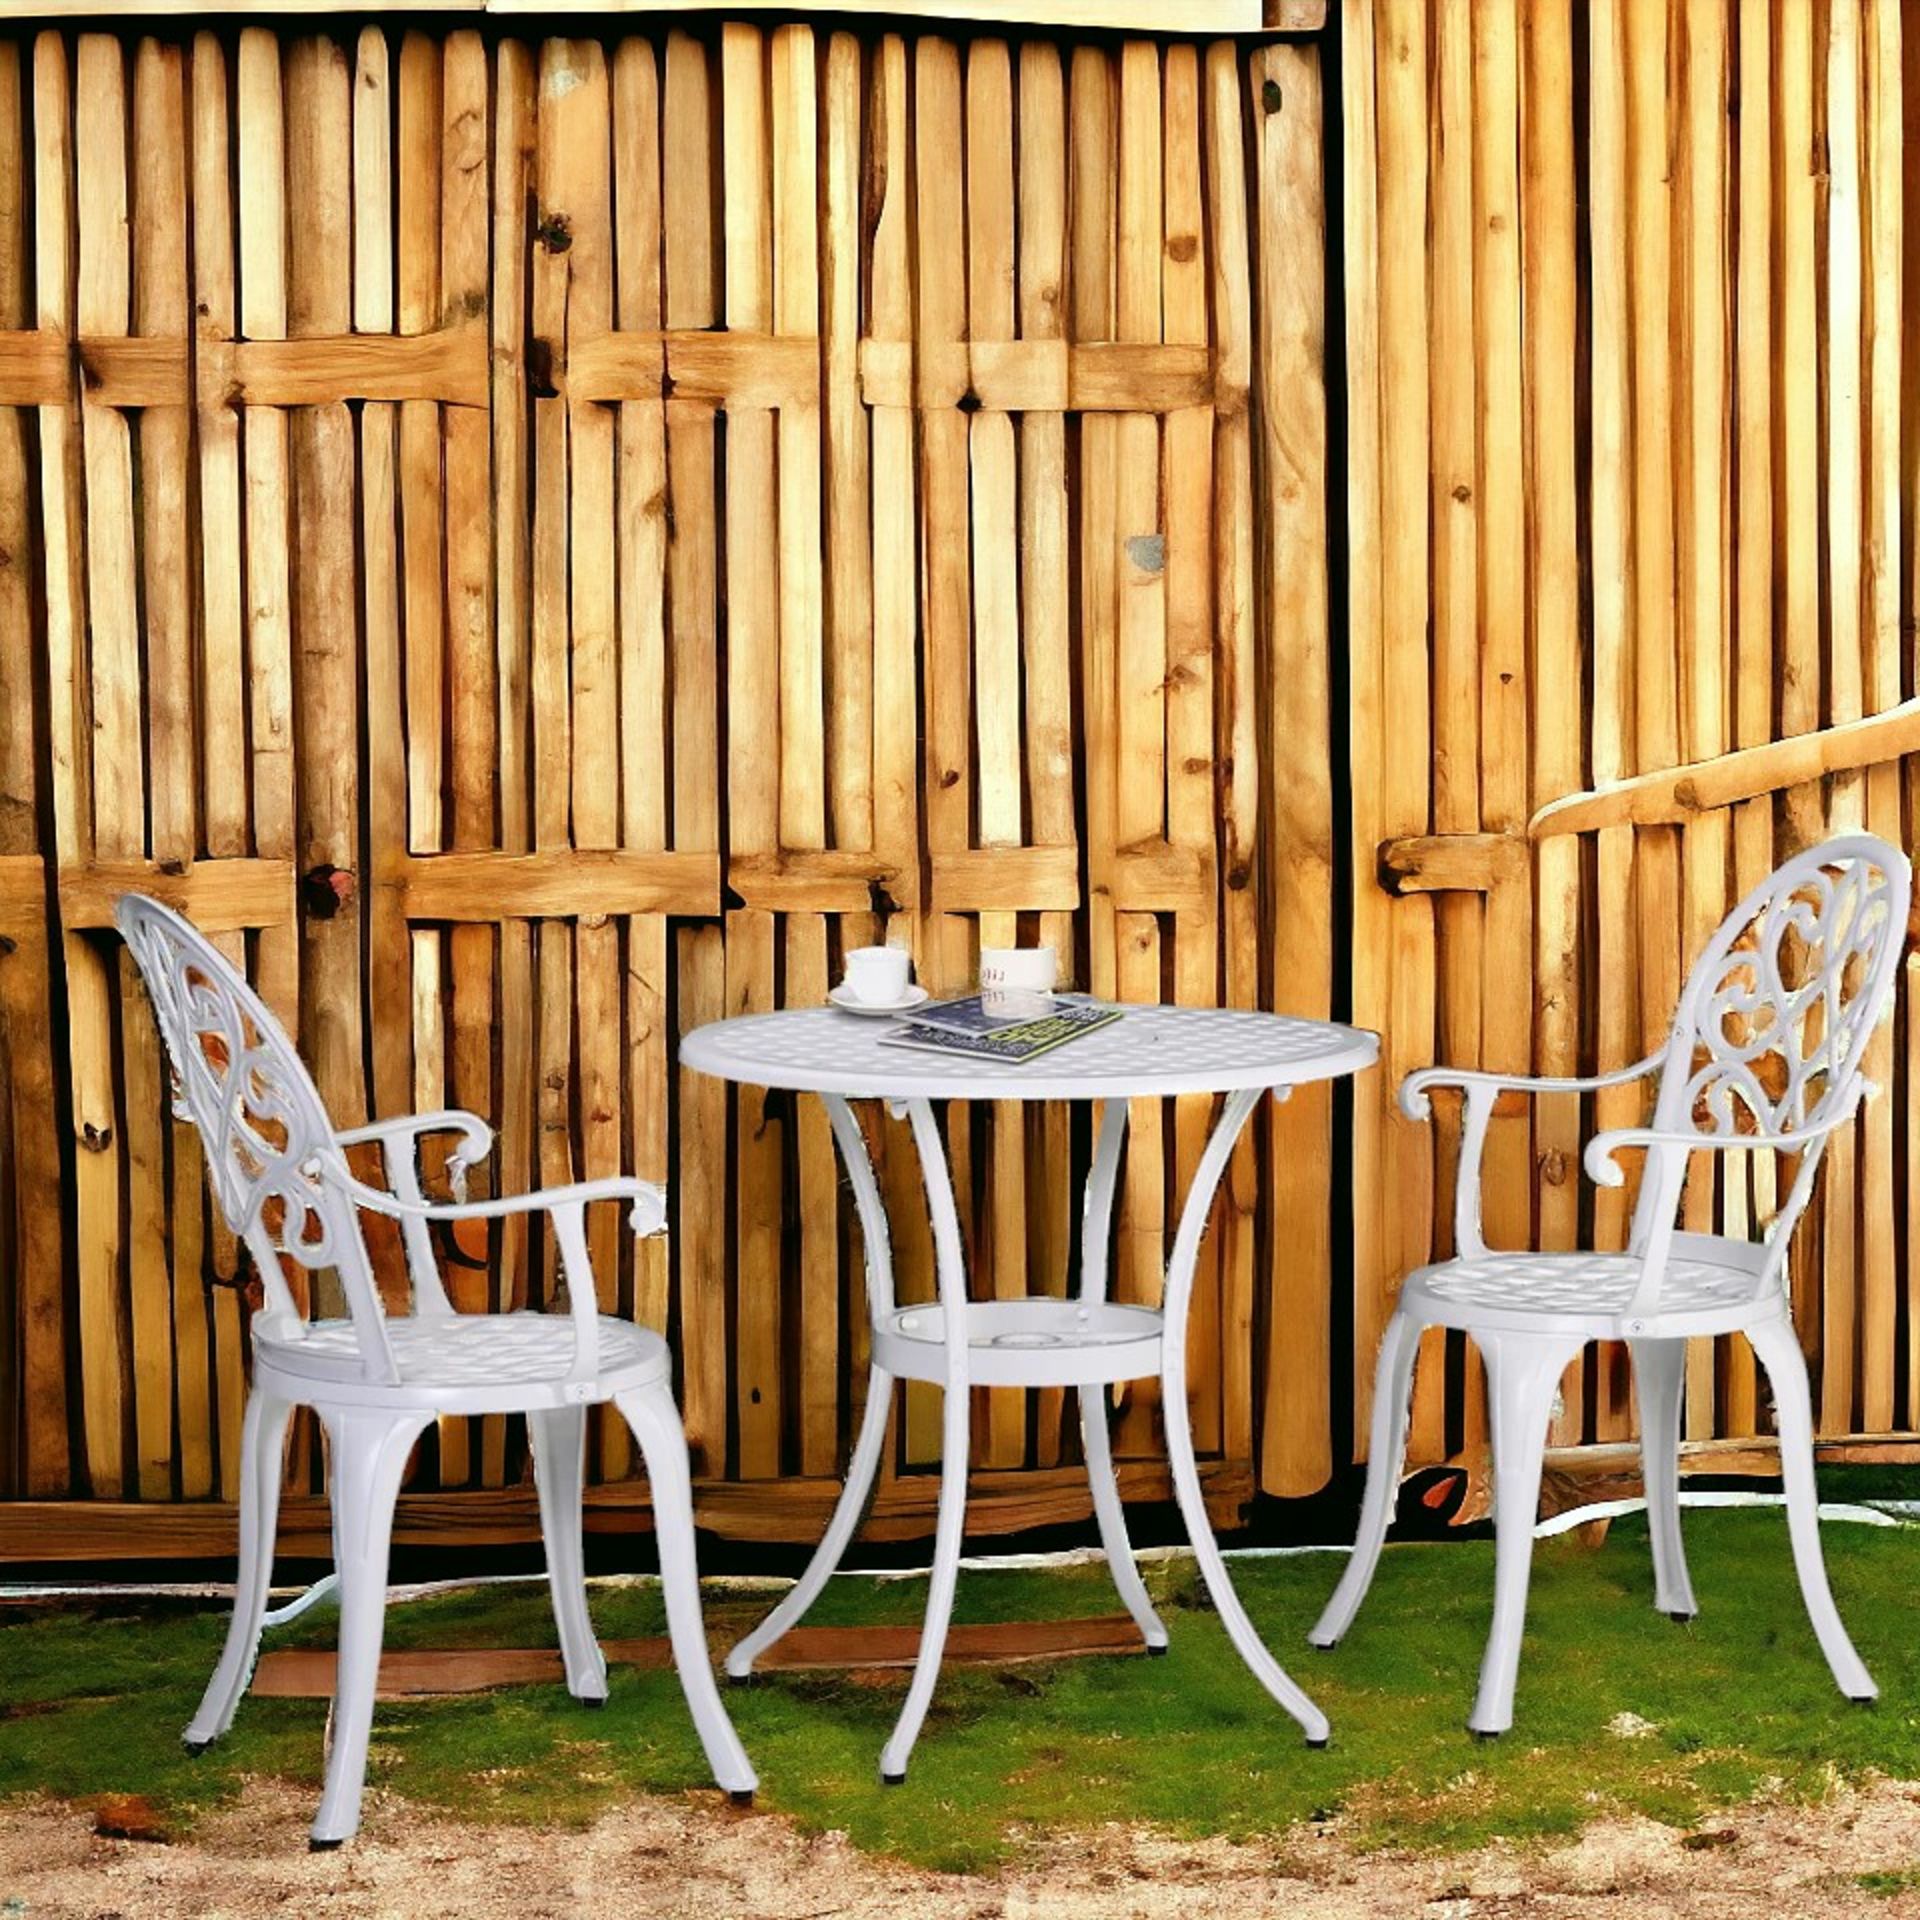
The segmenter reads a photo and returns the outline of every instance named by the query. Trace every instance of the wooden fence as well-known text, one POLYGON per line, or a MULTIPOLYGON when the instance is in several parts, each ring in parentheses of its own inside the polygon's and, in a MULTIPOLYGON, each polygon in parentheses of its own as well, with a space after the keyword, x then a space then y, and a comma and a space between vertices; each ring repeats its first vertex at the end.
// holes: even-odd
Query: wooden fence
MULTIPOLYGON (((1787 851, 1860 824, 1907 845, 1920 725, 1913 666, 1916 406, 1903 378, 1903 303, 1913 294, 1903 171, 1919 89, 1895 0, 1756 0, 1691 5, 1355 0, 1344 9, 1342 93, 1348 382, 1355 1018, 1386 1031, 1388 1068, 1362 1100, 1356 1126, 1356 1398, 1398 1274, 1445 1240, 1451 1155, 1387 1111, 1392 1082, 1428 1057, 1558 1072, 1633 1062, 1664 1034, 1686 962, 1730 903, 1787 851)), ((1868 1071, 1889 1093, 1834 1144, 1793 1264, 1795 1307, 1827 1433, 1910 1431, 1920 1420, 1920 1219, 1909 1198, 1920 1130, 1910 961, 1896 1029, 1877 1040, 1868 1071)), ((1596 1193, 1579 1178, 1580 1124, 1632 1124, 1641 1094, 1628 1087, 1585 1104, 1565 1095, 1496 1120, 1488 1149, 1491 1239, 1620 1243, 1630 1197, 1596 1193)), ((1739 1339, 1695 1345, 1688 1378, 1688 1434, 1746 1436, 1763 1423, 1751 1353, 1739 1339)), ((1784 1193, 1767 1164, 1696 1167, 1684 1203, 1689 1226, 1748 1235, 1784 1193)), ((1479 1442, 1483 1410, 1459 1348, 1422 1371, 1415 1443, 1428 1456, 1479 1442)), ((1632 1421, 1624 1351, 1607 1350, 1570 1374, 1558 1436, 1567 1443, 1624 1437, 1632 1421)))
MULTIPOLYGON (((611 1304, 672 1333, 708 1524, 739 1535, 806 1539, 821 1525, 862 1372, 857 1242, 818 1112, 680 1074, 674 1035, 724 1011, 817 1001, 844 946, 889 932, 937 988, 965 983, 978 941, 1046 937, 1100 991, 1347 1013, 1387 1035, 1387 1064, 1344 1104, 1297 1098, 1242 1148, 1207 1247, 1196 1310, 1197 1426, 1215 1504, 1317 1491, 1355 1455, 1396 1277, 1445 1243, 1453 1143, 1392 1111, 1398 1075, 1433 1058, 1555 1071, 1626 1063, 1663 1034, 1688 953, 1779 852, 1857 822, 1905 841, 1920 717, 1912 655, 1920 411, 1905 389, 1907 39, 1894 0, 1730 0, 1726 6, 1354 0, 1324 38, 1257 46, 855 35, 797 25, 538 44, 479 33, 31 38, 0 52, 0 1004, 5 1016, 0 1485, 0 1552, 214 1551, 228 1527, 247 1277, 205 1208, 191 1143, 165 1119, 151 1026, 104 927, 117 887, 152 885, 226 933, 291 1019, 341 1119, 458 1099, 500 1120, 503 1185, 630 1169, 674 1179, 674 1234, 633 1260, 601 1222, 611 1304), (1328 468, 1322 285, 1330 264, 1344 400, 1328 468), (1323 216, 1321 57, 1338 80, 1339 201, 1323 216)), ((1890 1092, 1835 1149, 1792 1273, 1828 1435, 1920 1429, 1919 1030, 1904 1000, 1871 1068, 1890 1092)), ((981 1287, 1064 1287, 1083 1120, 979 1111, 950 1121, 981 1287)), ((1495 1242, 1619 1241, 1626 1205, 1579 1178, 1581 1128, 1632 1119, 1635 1093, 1501 1109, 1487 1152, 1495 1242)), ((1013 1528, 1086 1513, 1059 1395, 994 1398, 977 1424, 976 1521, 1013 1528)), ((522 1443, 500 1422, 448 1426, 418 1463, 402 1529, 451 1541, 528 1531, 522 1443)), ((1119 1239, 1121 1292, 1151 1298, 1166 1221, 1208 1117, 1197 1102, 1135 1116, 1119 1239)), ((1437 1341, 1417 1390, 1416 1455, 1475 1454, 1485 1419, 1469 1352, 1437 1341)), ((1687 1431, 1738 1440, 1768 1425, 1750 1354, 1730 1340, 1694 1356, 1687 1431)), ((448 1249, 465 1303, 544 1301, 549 1250, 515 1234, 448 1249)), ((1624 1356, 1602 1350, 1569 1375, 1559 1440, 1604 1443, 1632 1432, 1624 1356)), ((927 1528, 933 1407, 905 1400, 874 1525, 927 1528)), ((1776 1201, 1773 1169, 1732 1161, 1689 1185, 1689 1223, 1754 1232, 1776 1201)), ((616 1434, 599 1436, 595 1524, 638 1525, 645 1503, 616 1434)), ((1120 1422, 1126 1487, 1164 1492, 1149 1393, 1120 1422)), ((903 1222, 918 1176, 896 1125, 866 1117, 903 1222)), ((289 1535, 318 1544, 312 1435, 293 1458, 289 1535)), ((907 1292, 930 1285, 924 1237, 897 1246, 907 1292)))
MULTIPOLYGON (((966 40, 732 25, 537 44, 470 31, 42 35, 0 42, 0 987, 5 1023, 0 1492, 49 1504, 13 1509, 12 1552, 192 1550, 235 1492, 247 1273, 207 1206, 193 1139, 167 1116, 155 1033, 109 919, 118 889, 149 887, 223 934, 293 1029, 340 1121, 457 1101, 498 1120, 503 1188, 630 1170, 673 1181, 673 1234, 634 1253, 611 1213, 595 1227, 608 1307, 671 1332, 707 1524, 790 1539, 817 1532, 864 1373, 857 1237, 818 1104, 733 1092, 676 1068, 675 1035, 722 1013, 820 1001, 846 945, 909 939, 924 981, 963 986, 979 941, 1048 938, 1102 992, 1327 1010, 1333 981, 1319 54, 1315 46, 966 40)), ((1284 1481, 1328 1470, 1330 1108, 1300 1099, 1241 1152, 1195 1300, 1196 1427, 1217 1504, 1243 1504, 1263 1445, 1284 1481)), ((1008 1294, 1067 1285, 1085 1116, 954 1111, 949 1123, 982 1285, 1008 1294)), ((985 1525, 1021 1526, 1089 1511, 1057 1394, 995 1396, 978 1429, 985 1525)), ((415 1523, 496 1537, 532 1524, 516 1429, 449 1421, 411 1478, 415 1523)), ((1204 1138, 1206 1102, 1137 1116, 1118 1233, 1121 1296, 1154 1296, 1166 1213, 1204 1138)), ((552 1249, 514 1226, 445 1250, 461 1305, 543 1303, 552 1249)), ((929 1523, 938 1411, 918 1388, 905 1404, 877 1512, 896 1531, 929 1523)), ((598 1520, 644 1507, 621 1432, 597 1434, 598 1520)), ((1122 1413, 1126 1484, 1165 1492, 1149 1393, 1122 1413)), ((918 1178, 902 1128, 868 1115, 885 1182, 910 1208, 918 1178)), ((910 1231, 896 1248, 905 1295, 930 1290, 931 1248, 910 1231)), ((320 1486, 311 1429, 293 1447, 291 1490, 320 1486)))

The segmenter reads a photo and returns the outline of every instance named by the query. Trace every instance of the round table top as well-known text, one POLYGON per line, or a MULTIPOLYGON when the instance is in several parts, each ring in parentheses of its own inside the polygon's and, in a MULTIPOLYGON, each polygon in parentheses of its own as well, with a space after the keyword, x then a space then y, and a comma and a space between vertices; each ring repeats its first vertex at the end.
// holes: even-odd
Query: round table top
POLYGON ((898 1024, 823 1007, 737 1017, 707 1024, 684 1037, 679 1053, 682 1064, 722 1079, 771 1088, 873 1098, 1106 1099, 1280 1088, 1357 1073, 1376 1063, 1379 1043, 1375 1033, 1342 1025, 1239 1009, 1127 1005, 1121 1018, 1022 1065, 883 1043, 898 1024))

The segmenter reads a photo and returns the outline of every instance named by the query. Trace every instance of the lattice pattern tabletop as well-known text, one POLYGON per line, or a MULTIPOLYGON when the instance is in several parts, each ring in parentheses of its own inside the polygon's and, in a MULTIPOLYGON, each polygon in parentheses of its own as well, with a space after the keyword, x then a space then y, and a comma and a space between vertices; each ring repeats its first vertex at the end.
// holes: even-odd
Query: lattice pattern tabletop
POLYGON ((723 1079, 789 1090, 884 1098, 1104 1099, 1286 1087, 1363 1071, 1378 1059, 1378 1036, 1366 1030, 1254 1011, 1146 1005, 1126 1007, 1123 1018, 1025 1064, 945 1055, 883 1043, 895 1025, 826 1008, 795 1010, 712 1022, 687 1035, 680 1048, 682 1064, 723 1079))

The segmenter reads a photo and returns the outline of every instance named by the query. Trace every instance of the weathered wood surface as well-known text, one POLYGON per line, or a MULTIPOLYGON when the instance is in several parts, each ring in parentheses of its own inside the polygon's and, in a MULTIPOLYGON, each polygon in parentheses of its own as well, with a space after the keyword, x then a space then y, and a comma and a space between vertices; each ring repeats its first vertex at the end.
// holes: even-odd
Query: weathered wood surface
MULTIPOLYGON (((936 990, 965 988, 981 941, 1053 940, 1072 980, 1191 1002, 1332 1006, 1333 894, 1319 49, 1303 42, 1022 41, 726 22, 530 41, 422 21, 403 27, 0 38, 0 524, 4 540, 0 849, 4 1497, 205 1502, 234 1493, 248 1273, 205 1201, 193 1141, 167 1117, 153 1028, 109 930, 120 890, 152 890, 225 939, 290 1025, 343 1125, 411 1106, 472 1105, 500 1125, 496 1188, 631 1170, 673 1182, 673 1233, 636 1251, 611 1209, 592 1224, 606 1307, 672 1333, 707 1521, 758 1538, 815 1533, 864 1389, 861 1251, 819 1106, 679 1073, 676 1034, 728 1011, 818 1002, 851 944, 903 942, 936 990)), ((1337 1262, 1324 1095, 1250 1133, 1206 1248, 1194 1309, 1195 1418, 1224 1514, 1255 1485, 1303 1492, 1329 1472, 1337 1262)), ((973 1109, 949 1117, 981 1289, 1004 1295, 1071 1285, 1088 1115, 973 1109)), ((1154 1298, 1166 1234, 1213 1110, 1203 1099, 1137 1114, 1118 1246, 1120 1291, 1154 1298)), ((1029 1490, 999 1510, 1040 1524, 1084 1514, 1071 1400, 994 1396, 976 1464, 1029 1490)), ((407 1498, 520 1496, 529 1469, 518 1423, 446 1421, 420 1453, 407 1498)), ((447 1248, 457 1305, 550 1304, 554 1250, 519 1221, 447 1248)), ((916 1394, 894 1438, 875 1530, 919 1530, 938 1427, 916 1394)), ((1127 1475, 1161 1473, 1154 1394, 1135 1390, 1119 1417, 1127 1475)), ((918 1175, 898 1122, 868 1117, 889 1194, 910 1209, 918 1175)), ((896 1251, 905 1296, 931 1285, 926 1236, 903 1224, 896 1251)), ((594 1470, 614 1485, 636 1471, 617 1423, 596 1428, 594 1470)), ((297 1426, 288 1495, 319 1491, 317 1436, 297 1426)))
MULTIPOLYGON (((1355 1118, 1355 1399, 1365 1408, 1376 1331, 1404 1269, 1448 1245, 1427 1179, 1451 1180, 1455 1122, 1415 1128, 1390 1103, 1399 1071, 1426 1058, 1557 1075, 1623 1066, 1664 1037, 1687 959, 1779 855, 1853 826, 1908 842, 1920 726, 1909 644, 1916 601, 1915 388, 1902 363, 1911 256, 1912 65, 1896 0, 1656 7, 1478 0, 1353 0, 1343 11, 1354 1013, 1386 1029, 1389 1071, 1359 1093, 1355 1118)), ((1870 1068, 1888 1093, 1836 1142, 1792 1261, 1795 1310, 1829 1433, 1909 1431, 1920 1416, 1920 1243, 1905 1196, 1920 1161, 1920 1031, 1906 994, 1870 1068)), ((1644 1089, 1501 1103, 1487 1146, 1486 1224, 1494 1245, 1621 1244, 1632 1195, 1592 1193, 1578 1171, 1581 1131, 1641 1119, 1644 1089)), ((1434 1341, 1416 1395, 1414 1458, 1479 1457, 1481 1406, 1470 1352, 1434 1341)), ((1690 1354, 1686 1433, 1741 1442, 1765 1423, 1751 1353, 1735 1338, 1690 1354)), ((1687 1227, 1746 1237, 1764 1230, 1780 1192, 1771 1162, 1695 1166, 1682 1206, 1687 1227)), ((1634 1419, 1623 1351, 1599 1350, 1568 1373, 1556 1442, 1622 1442, 1634 1419)))

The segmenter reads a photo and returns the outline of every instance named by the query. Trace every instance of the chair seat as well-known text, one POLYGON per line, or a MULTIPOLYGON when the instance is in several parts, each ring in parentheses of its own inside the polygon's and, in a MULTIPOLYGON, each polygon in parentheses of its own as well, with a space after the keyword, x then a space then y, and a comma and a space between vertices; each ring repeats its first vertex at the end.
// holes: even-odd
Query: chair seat
MULTIPOLYGON (((350 1319, 311 1322, 301 1337, 277 1340, 255 1328, 256 1360, 290 1379, 360 1388, 353 1398, 403 1394, 486 1399, 498 1394, 505 1411, 530 1401, 552 1400, 574 1360, 575 1328, 570 1314, 516 1311, 503 1313, 445 1314, 389 1319, 385 1328, 401 1378, 398 1389, 369 1387, 361 1371, 360 1346, 350 1319)), ((599 1317, 599 1363, 593 1399, 669 1377, 670 1352, 660 1335, 623 1319, 599 1317)))
POLYGON ((1757 1257, 1762 1250, 1744 1243, 1687 1234, 1669 1259, 1655 1313, 1628 1320, 1627 1311, 1642 1270, 1637 1255, 1588 1252, 1491 1253, 1429 1265, 1410 1275, 1401 1293, 1401 1307, 1429 1324, 1581 1332, 1597 1338, 1724 1331, 1783 1308, 1783 1291, 1766 1277, 1757 1257))

